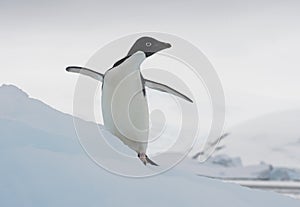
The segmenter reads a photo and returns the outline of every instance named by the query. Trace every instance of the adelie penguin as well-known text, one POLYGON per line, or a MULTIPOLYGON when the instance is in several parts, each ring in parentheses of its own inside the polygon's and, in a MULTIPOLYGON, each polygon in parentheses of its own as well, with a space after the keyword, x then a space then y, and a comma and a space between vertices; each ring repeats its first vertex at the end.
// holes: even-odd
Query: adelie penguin
POLYGON ((192 103, 191 99, 179 92, 163 84, 159 83, 143 78, 140 69, 140 65, 144 60, 157 52, 171 47, 171 44, 159 41, 150 37, 140 37, 133 45, 125 57, 119 60, 109 69, 103 74, 84 67, 72 66, 67 67, 67 72, 81 73, 97 80, 103 82, 102 89, 102 111, 105 128, 136 152, 140 160, 146 165, 147 163, 158 166, 146 154, 148 142, 149 130, 149 113, 145 87, 147 87, 172 94, 192 103))

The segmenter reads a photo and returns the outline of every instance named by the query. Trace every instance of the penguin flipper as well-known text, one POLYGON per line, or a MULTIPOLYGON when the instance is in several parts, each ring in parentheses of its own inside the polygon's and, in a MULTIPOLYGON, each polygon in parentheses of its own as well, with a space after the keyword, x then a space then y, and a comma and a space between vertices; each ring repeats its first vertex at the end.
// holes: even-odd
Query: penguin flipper
POLYGON ((166 85, 149 80, 145 79, 144 78, 145 83, 145 87, 146 86, 153 89, 164 92, 169 93, 178 97, 182 98, 187 101, 193 103, 193 102, 190 98, 185 95, 166 85))
POLYGON ((84 67, 76 66, 70 66, 66 68, 66 71, 75 73, 79 73, 90 77, 101 82, 103 82, 104 75, 100 73, 84 67))

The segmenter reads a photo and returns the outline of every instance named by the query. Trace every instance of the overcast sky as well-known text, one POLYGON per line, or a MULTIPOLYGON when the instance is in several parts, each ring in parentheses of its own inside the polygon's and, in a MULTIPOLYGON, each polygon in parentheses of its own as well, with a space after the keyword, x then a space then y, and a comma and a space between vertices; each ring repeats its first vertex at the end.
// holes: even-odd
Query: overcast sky
POLYGON ((229 116, 233 118, 238 114, 240 119, 245 119, 270 110, 279 110, 298 107, 300 102, 300 69, 299 64, 300 34, 300 1, 290 1, 221 1, 109 1, 105 2, 95 1, 32 1, 0 0, 0 43, 1 67, 0 84, 7 83, 14 84, 29 93, 31 97, 37 98, 62 111, 72 113, 72 100, 77 77, 65 72, 65 67, 69 65, 84 65, 93 54, 104 45, 115 39, 137 32, 154 31, 169 33, 184 38, 198 47, 209 59, 214 66, 222 82, 225 92, 229 116))

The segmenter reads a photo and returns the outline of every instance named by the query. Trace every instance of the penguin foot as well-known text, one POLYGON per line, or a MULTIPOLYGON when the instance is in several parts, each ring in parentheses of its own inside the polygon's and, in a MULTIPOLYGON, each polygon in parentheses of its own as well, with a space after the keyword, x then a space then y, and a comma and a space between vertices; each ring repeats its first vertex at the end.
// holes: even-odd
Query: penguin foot
POLYGON ((148 165, 146 164, 148 163, 155 166, 160 166, 153 161, 144 153, 138 153, 139 160, 140 159, 143 163, 144 165, 148 165))

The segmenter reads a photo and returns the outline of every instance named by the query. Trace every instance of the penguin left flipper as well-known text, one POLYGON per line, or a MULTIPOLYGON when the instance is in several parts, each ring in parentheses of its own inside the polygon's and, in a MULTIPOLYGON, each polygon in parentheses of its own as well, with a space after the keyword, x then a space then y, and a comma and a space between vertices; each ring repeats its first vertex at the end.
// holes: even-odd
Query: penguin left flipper
POLYGON ((185 95, 166 85, 149 80, 145 79, 144 78, 145 86, 146 86, 152 89, 154 89, 160 91, 169 93, 178 97, 182 98, 187 101, 193 103, 193 102, 190 98, 185 95))
POLYGON ((66 68, 66 71, 71 72, 78 73, 89 76, 90 77, 99 81, 103 82, 104 75, 100 73, 87 68, 82 67, 78 66, 70 66, 66 68))

